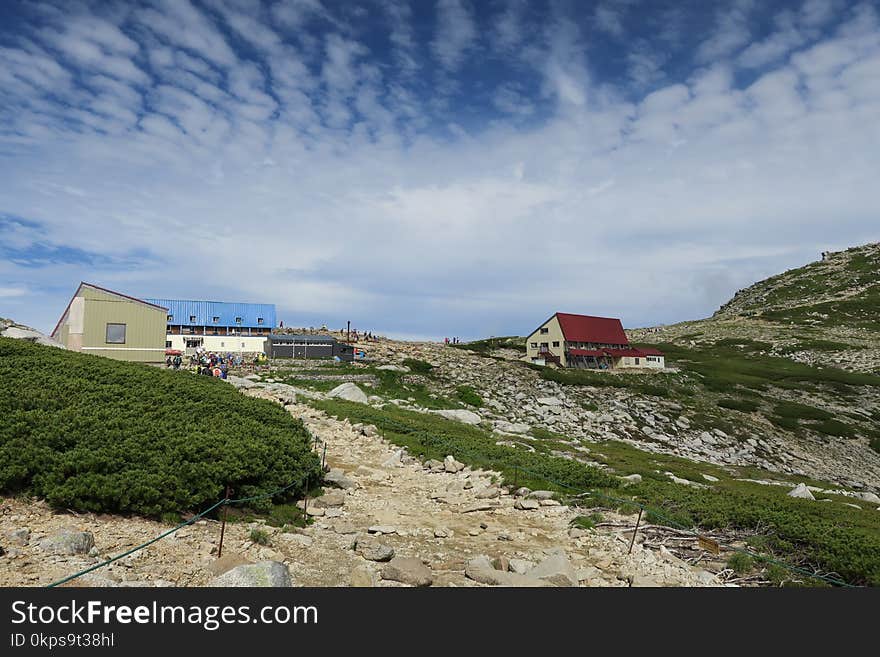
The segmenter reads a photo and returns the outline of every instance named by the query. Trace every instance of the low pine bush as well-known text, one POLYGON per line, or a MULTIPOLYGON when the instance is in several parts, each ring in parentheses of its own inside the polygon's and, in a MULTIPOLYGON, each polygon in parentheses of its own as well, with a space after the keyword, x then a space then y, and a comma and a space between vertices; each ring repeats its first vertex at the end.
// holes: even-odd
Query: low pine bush
POLYGON ((0 493, 29 493, 43 498, 56 507, 95 512, 129 512, 168 519, 184 511, 199 511, 222 498, 227 484, 238 498, 266 494, 292 484, 284 494, 248 503, 252 508, 266 511, 275 503, 292 500, 301 494, 308 482, 320 480, 320 458, 310 450, 311 438, 303 424, 274 402, 246 397, 222 380, 42 346, 0 337, 0 479, 0 493))

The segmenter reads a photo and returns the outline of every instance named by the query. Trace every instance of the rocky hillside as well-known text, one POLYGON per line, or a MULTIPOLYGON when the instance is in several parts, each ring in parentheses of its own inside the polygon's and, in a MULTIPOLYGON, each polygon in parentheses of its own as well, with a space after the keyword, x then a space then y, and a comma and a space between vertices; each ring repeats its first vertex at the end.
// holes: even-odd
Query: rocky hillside
POLYGON ((820 261, 768 278, 738 292, 710 318, 665 326, 627 331, 632 340, 651 342, 669 342, 684 346, 708 347, 721 340, 745 339, 766 345, 766 354, 821 367, 831 366, 857 372, 880 373, 880 244, 874 243, 838 252, 826 253, 820 261))
POLYGON ((727 318, 739 316, 764 318, 769 321, 808 326, 863 328, 876 333, 880 319, 880 242, 839 251, 825 253, 820 261, 768 278, 738 292, 714 314, 714 318, 727 318))

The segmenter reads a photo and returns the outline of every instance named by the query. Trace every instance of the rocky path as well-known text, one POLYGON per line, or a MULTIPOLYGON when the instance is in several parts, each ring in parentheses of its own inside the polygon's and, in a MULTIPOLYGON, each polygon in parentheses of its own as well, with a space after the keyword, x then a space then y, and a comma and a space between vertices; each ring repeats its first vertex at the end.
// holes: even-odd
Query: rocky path
MULTIPOLYGON (((75 582, 79 586, 199 586, 241 564, 271 561, 284 563, 294 586, 480 586, 484 585, 681 586, 718 585, 714 575, 694 568, 669 553, 643 549, 638 542, 628 557, 628 535, 568 529, 576 511, 551 499, 518 498, 493 484, 493 473, 474 472, 451 459, 432 470, 388 444, 371 429, 330 418, 306 405, 287 405, 291 413, 302 418, 325 444, 332 477, 342 488, 325 487, 325 495, 309 503, 315 522, 306 529, 290 532, 256 523, 228 523, 222 559, 216 557, 220 523, 204 520, 75 582), (253 528, 262 528, 268 536, 268 545, 255 544, 249 537, 253 528)), ((18 499, 0 500, 0 586, 42 586, 156 536, 169 526, 137 518, 54 513, 42 503, 18 499)))

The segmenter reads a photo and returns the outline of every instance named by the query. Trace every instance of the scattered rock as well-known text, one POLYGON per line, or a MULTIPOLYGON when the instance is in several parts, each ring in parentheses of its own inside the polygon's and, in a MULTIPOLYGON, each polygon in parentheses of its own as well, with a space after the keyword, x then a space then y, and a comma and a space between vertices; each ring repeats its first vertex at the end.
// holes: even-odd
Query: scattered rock
POLYGON ((10 531, 5 534, 8 543, 12 545, 25 546, 28 544, 30 536, 30 530, 26 528, 22 528, 10 531))
POLYGON ((393 534, 397 533, 397 529, 395 527, 387 525, 373 525, 368 528, 368 532, 371 534, 393 534))
POLYGON ((90 532, 78 531, 68 529, 64 529, 57 533, 40 541, 39 546, 41 549, 52 554, 64 555, 87 554, 94 546, 94 537, 90 532))
POLYGON ((433 575, 430 569, 422 563, 422 561, 413 557, 404 557, 396 556, 382 568, 382 575, 383 579, 395 581, 418 587, 425 587, 430 586, 433 582, 433 575))
POLYGON ((469 560, 466 564, 465 573, 466 577, 480 583, 496 586, 531 587, 537 587, 552 586, 552 584, 543 580, 514 572, 507 572, 495 569, 487 556, 480 556, 469 560))
POLYGON ((443 464, 446 472, 452 473, 456 473, 462 470, 466 467, 463 463, 456 461, 454 457, 449 454, 445 459, 443 464))
POLYGON ((514 505, 514 508, 520 510, 536 510, 540 508, 540 504, 537 500, 523 499, 517 499, 514 505))
POLYGON ((397 450, 386 460, 382 464, 383 467, 394 467, 402 465, 402 460, 403 450, 397 450))
POLYGON ((395 552, 393 548, 387 545, 381 544, 370 540, 358 539, 355 544, 355 552, 364 558, 371 561, 382 562, 390 561, 394 556, 395 552))
POLYGON ((375 587, 377 583, 377 577, 376 573, 365 565, 361 565, 354 568, 352 571, 350 579, 350 586, 355 587, 375 587))
POLYGON ((207 585, 214 587, 288 587, 292 585, 289 571, 286 565, 277 561, 265 561, 257 563, 238 566, 211 580, 207 585))

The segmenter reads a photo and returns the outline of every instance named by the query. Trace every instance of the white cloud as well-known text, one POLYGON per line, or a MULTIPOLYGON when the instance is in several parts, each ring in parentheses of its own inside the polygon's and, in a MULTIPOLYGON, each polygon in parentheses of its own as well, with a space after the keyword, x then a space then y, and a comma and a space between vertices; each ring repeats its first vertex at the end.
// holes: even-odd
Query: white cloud
POLYGON ((431 44, 432 52, 444 68, 454 70, 460 66, 468 51, 474 45, 477 35, 475 23, 470 9, 465 5, 464 0, 437 0, 436 8, 437 12, 437 29, 431 44))
POLYGON ((726 6, 719 10, 716 27, 714 33, 700 44, 696 56, 698 61, 708 62, 729 56, 737 51, 747 44, 751 37, 751 31, 749 25, 749 18, 754 6, 754 0, 735 0, 732 6, 726 6))

